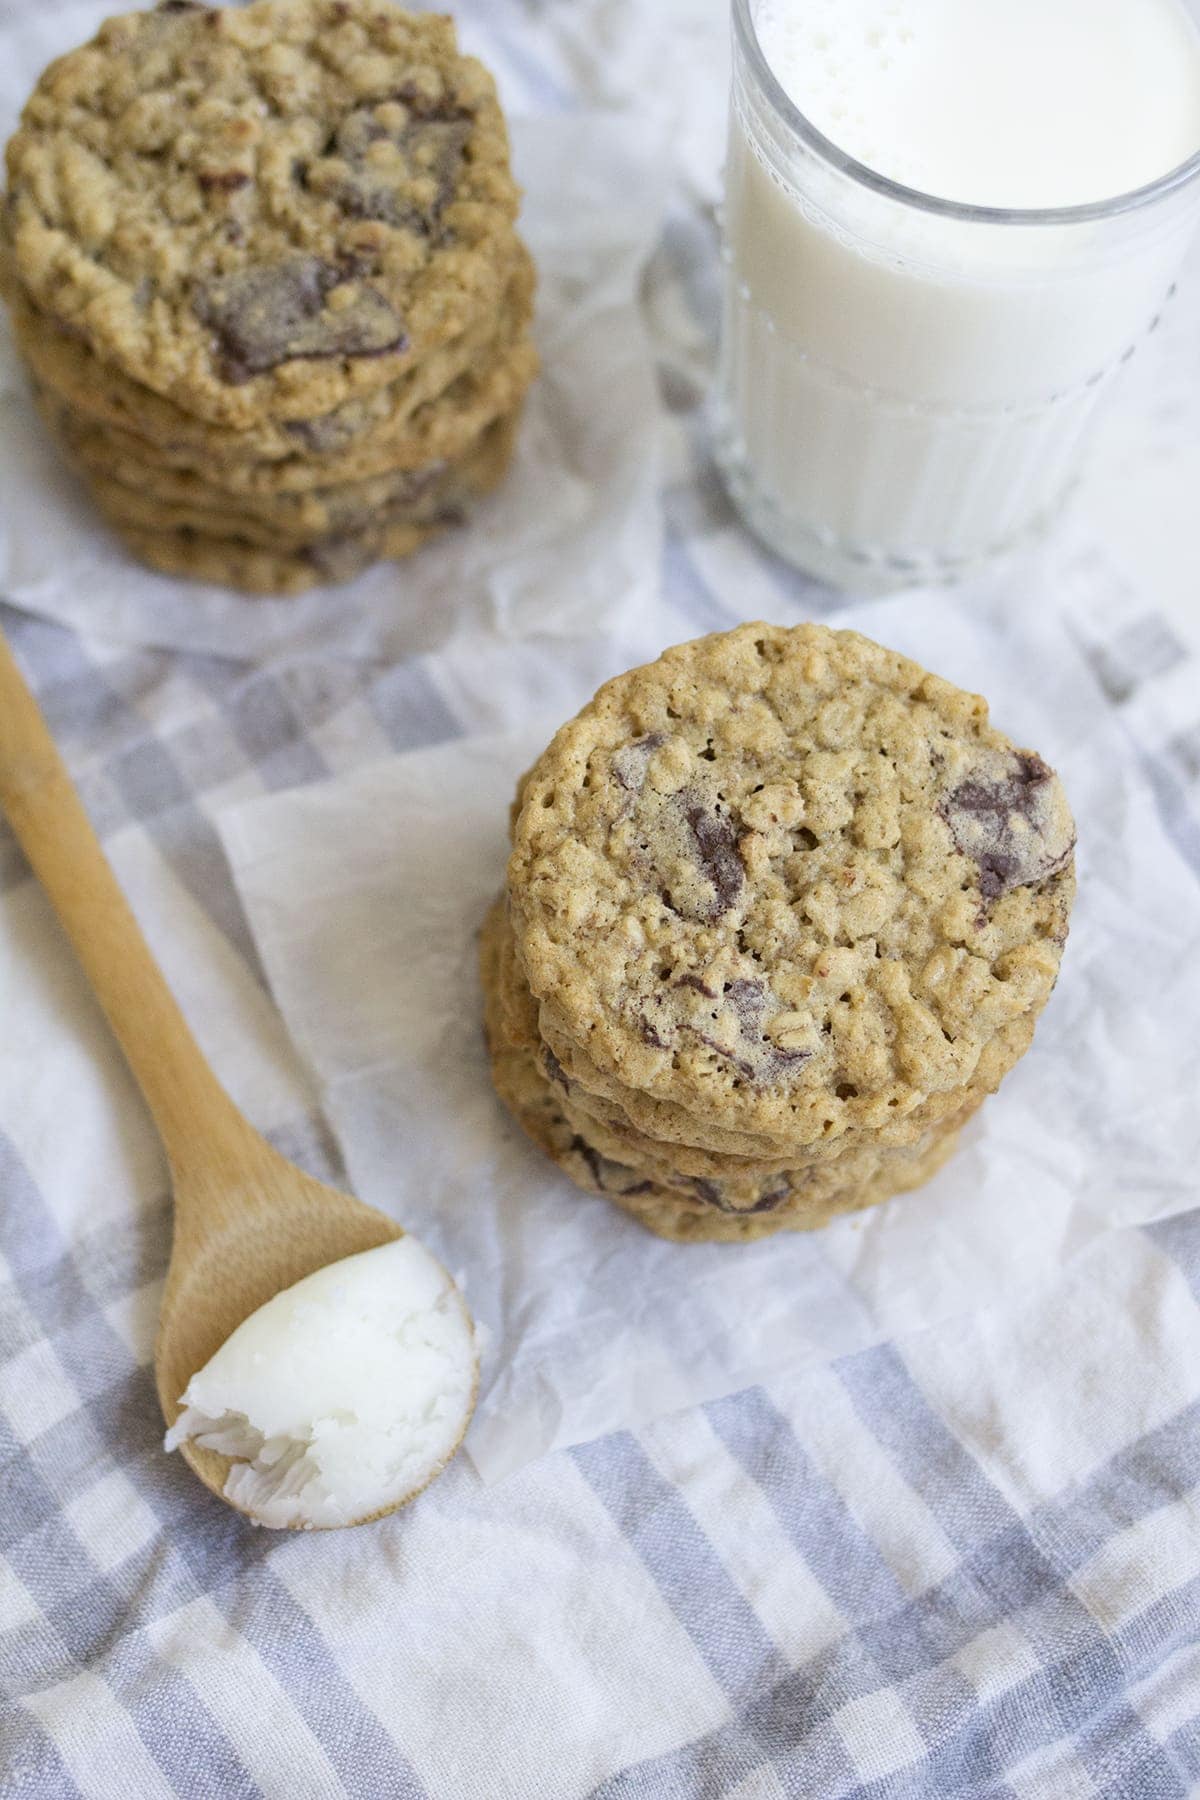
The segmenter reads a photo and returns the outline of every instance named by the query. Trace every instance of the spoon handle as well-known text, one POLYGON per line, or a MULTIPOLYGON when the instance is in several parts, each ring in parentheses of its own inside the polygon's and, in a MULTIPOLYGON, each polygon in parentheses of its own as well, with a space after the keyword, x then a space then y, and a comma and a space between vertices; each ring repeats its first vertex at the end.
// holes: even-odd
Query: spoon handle
POLYGON ((44 720, 4 639, 0 633, 0 805, 69 938, 152 1113, 173 1169, 218 1142, 231 1148, 248 1129, 204 1059, 120 889, 44 720))

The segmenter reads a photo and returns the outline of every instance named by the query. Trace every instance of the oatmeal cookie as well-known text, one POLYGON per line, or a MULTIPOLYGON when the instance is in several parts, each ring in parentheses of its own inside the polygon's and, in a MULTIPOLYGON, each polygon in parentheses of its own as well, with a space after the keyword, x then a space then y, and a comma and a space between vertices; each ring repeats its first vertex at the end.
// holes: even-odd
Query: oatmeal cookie
POLYGON ((955 1120, 933 1128, 918 1145, 884 1154, 871 1173, 847 1172, 845 1180, 836 1177, 837 1164, 815 1175, 806 1171, 774 1180, 755 1197, 735 1197, 719 1184, 664 1182, 641 1166, 617 1159, 565 1117, 558 1094, 527 1052, 499 1051, 492 1056, 492 1075, 498 1094, 526 1134, 582 1189, 610 1199, 659 1236, 682 1242, 746 1242, 787 1230, 814 1230, 847 1212, 860 1210, 924 1183, 948 1160, 957 1144, 959 1125, 955 1120))
MULTIPOLYGON (((105 472, 99 452, 84 464, 84 473, 97 504, 111 521, 136 528, 170 532, 189 530, 202 537, 236 537, 248 543, 290 551, 333 538, 364 534, 374 527, 401 522, 424 522, 445 516, 495 484, 500 469, 507 464, 515 423, 511 414, 488 425, 454 462, 440 459, 420 468, 336 487, 279 496, 271 506, 263 500, 253 509, 229 504, 230 496, 208 495, 187 483, 170 499, 149 484, 138 484, 133 469, 122 465, 118 479, 105 472)), ((66 433, 62 434, 71 460, 82 461, 66 433)))
MULTIPOLYGON (((490 1029, 500 1047, 533 1053, 543 1074, 557 1090, 564 1114, 598 1142, 602 1133, 613 1155, 693 1178, 752 1182, 801 1167, 813 1170, 836 1161, 846 1170, 855 1156, 864 1171, 881 1150, 908 1149, 921 1142, 932 1128, 950 1118, 965 1122, 994 1088, 985 1079, 918 1109, 903 1121, 894 1121, 878 1133, 849 1132, 802 1147, 786 1140, 758 1141, 705 1131, 703 1122, 682 1114, 670 1119, 662 1136, 642 1128, 631 1115, 639 1111, 635 1097, 626 1093, 620 1101, 589 1089, 572 1074, 542 1035, 512 1029, 513 1013, 503 970, 498 976, 490 1007, 490 1029)), ((1015 1055, 1015 1044, 1006 1040, 1006 1054, 1015 1055)))
POLYGON ((1074 825, 1059 781, 1036 753, 1018 748, 989 724, 986 704, 853 632, 751 625, 671 649, 659 662, 615 679, 558 735, 525 781, 507 879, 517 955, 541 1014, 543 1036, 620 1090, 759 1143, 809 1146, 850 1131, 872 1133, 944 1096, 947 1116, 983 1074, 992 1086, 1021 1051, 1057 976, 1073 896, 1074 825))
POLYGON ((404 372, 396 381, 320 416, 282 421, 267 419, 240 429, 218 426, 189 414, 98 359, 77 332, 37 312, 19 290, 9 289, 9 307, 17 343, 39 389, 51 395, 57 417, 69 419, 78 440, 95 445, 111 471, 114 457, 129 465, 147 465, 162 480, 173 471, 238 496, 273 496, 421 466, 439 456, 451 457, 493 417, 518 401, 536 374, 537 360, 529 335, 535 276, 528 253, 516 246, 516 267, 498 313, 487 317, 404 372))
POLYGON ((510 463, 516 420, 498 421, 468 481, 466 470, 458 472, 453 502, 448 495, 439 509, 424 504, 420 521, 380 521, 362 532, 331 536, 294 548, 281 543, 255 544, 244 537, 207 535, 190 528, 168 529, 132 524, 117 518, 111 521, 120 538, 141 561, 165 574, 236 588, 248 594, 288 595, 349 581, 376 561, 404 559, 462 518, 461 505, 491 491, 502 481, 510 463))
POLYGON ((262 420, 309 420, 387 386, 499 307, 507 282, 518 193, 510 172, 506 129, 491 77, 477 61, 460 55, 450 19, 406 12, 382 0, 256 0, 242 8, 170 0, 156 10, 110 18, 90 43, 54 61, 39 80, 7 149, 6 256, 12 278, 38 309, 76 331, 99 359, 201 419, 240 429, 262 420))

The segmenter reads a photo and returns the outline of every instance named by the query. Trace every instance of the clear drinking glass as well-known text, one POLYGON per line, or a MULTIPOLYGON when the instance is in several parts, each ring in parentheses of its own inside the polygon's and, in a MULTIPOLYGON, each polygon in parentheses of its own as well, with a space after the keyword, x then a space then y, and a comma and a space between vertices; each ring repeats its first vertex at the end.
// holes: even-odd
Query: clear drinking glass
POLYGON ((1085 437, 1099 398, 1156 320, 1200 216, 1200 155, 1152 185, 1104 203, 1054 210, 1009 210, 943 201, 891 183, 840 151, 805 119, 772 75, 755 34, 754 0, 733 0, 734 68, 723 227, 724 309, 714 424, 717 457, 732 495, 753 530, 787 559, 838 585, 866 592, 961 576, 1034 537, 1056 513, 1076 478, 1085 437))

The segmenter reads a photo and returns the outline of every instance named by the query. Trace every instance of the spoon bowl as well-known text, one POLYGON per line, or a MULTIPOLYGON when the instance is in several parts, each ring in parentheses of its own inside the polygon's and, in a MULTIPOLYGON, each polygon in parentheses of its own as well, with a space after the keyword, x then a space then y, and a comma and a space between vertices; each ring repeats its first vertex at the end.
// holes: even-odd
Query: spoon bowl
MULTIPOLYGON (((165 1423, 172 1427, 181 1412, 180 1400, 192 1376, 205 1365, 241 1323, 278 1294, 327 1264, 403 1237, 401 1227, 380 1212, 306 1175, 245 1124, 233 1156, 222 1157, 222 1169, 186 1167, 174 1181, 176 1229, 160 1311, 154 1358, 156 1388, 165 1423)), ((225 1492, 231 1460, 189 1438, 179 1450, 203 1484, 235 1507, 225 1492)))

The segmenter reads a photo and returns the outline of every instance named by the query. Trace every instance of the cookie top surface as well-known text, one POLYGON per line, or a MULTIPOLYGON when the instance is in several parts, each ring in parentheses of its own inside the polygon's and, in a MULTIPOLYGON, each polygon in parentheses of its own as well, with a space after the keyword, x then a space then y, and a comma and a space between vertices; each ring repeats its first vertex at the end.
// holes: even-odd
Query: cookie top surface
POLYGON ((243 8, 211 8, 170 0, 162 8, 106 21, 93 41, 52 63, 37 84, 7 151, 6 242, 15 279, 37 305, 78 331, 99 357, 201 417, 240 428, 262 417, 311 417, 392 380, 411 362, 496 304, 508 279, 517 193, 509 171, 506 130, 491 78, 478 62, 459 55, 451 20, 405 12, 384 0, 257 0, 243 8))
POLYGON ((595 1063, 629 1088, 727 1125, 800 1144, 878 1123, 890 1107, 907 1111, 924 1096, 968 1087, 987 1043, 1018 1017, 1039 1011, 1056 979, 1073 893, 1074 824, 1059 780, 1034 752, 1019 750, 989 724, 986 704, 859 635, 809 624, 789 630, 758 624, 688 643, 611 682, 556 737, 524 782, 514 822, 508 889, 518 954, 534 995, 595 1063))

